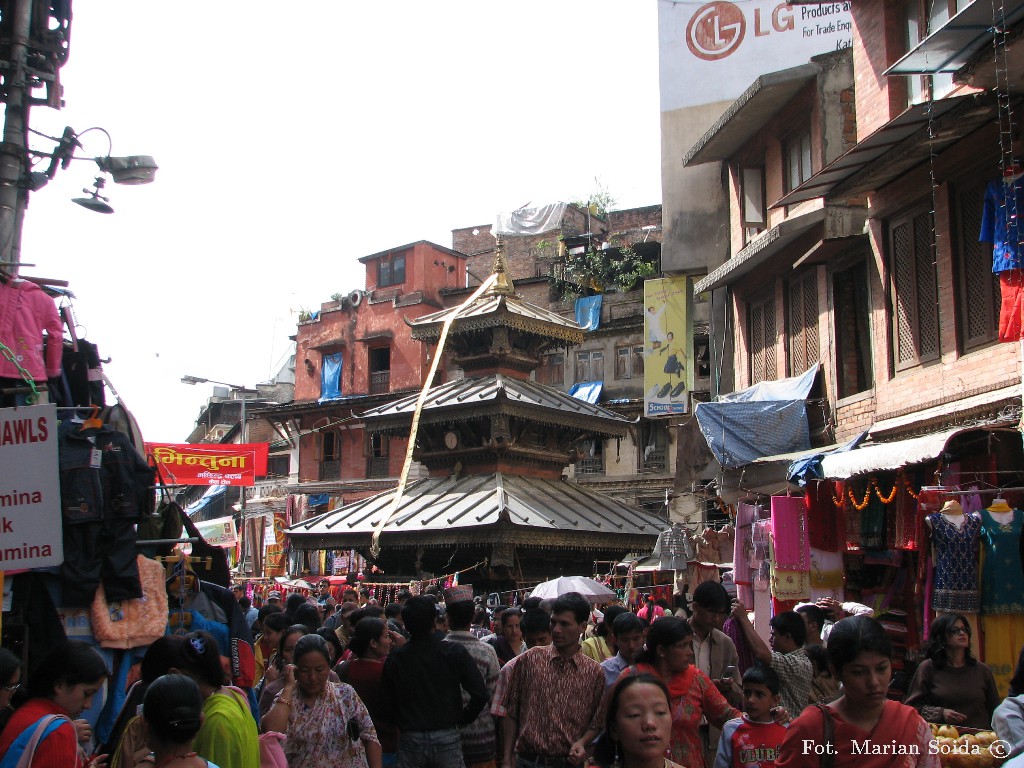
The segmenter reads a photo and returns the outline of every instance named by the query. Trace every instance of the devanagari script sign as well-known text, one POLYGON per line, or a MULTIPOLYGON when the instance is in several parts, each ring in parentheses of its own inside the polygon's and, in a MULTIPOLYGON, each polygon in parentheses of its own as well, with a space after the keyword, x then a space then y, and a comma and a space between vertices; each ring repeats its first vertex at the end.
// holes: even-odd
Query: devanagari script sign
POLYGON ((159 470, 166 483, 188 485, 213 485, 254 486, 256 477, 266 475, 269 444, 265 443, 231 444, 185 444, 145 443, 146 452, 159 470))

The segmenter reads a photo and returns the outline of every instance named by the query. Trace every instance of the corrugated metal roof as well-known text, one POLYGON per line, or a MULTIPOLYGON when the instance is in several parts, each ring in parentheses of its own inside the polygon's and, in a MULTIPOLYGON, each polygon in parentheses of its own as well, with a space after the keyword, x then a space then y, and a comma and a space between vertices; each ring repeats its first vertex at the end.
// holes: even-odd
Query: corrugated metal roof
MULTIPOLYGON (((409 485, 395 514, 382 531, 385 542, 389 534, 408 534, 486 528, 504 523, 532 530, 586 534, 607 534, 615 536, 655 536, 668 525, 663 519, 586 487, 560 480, 551 480, 495 473, 457 478, 428 478, 409 485)), ((297 540, 305 537, 328 538, 349 535, 371 535, 382 516, 390 512, 394 490, 331 511, 292 526, 286 532, 297 540)))
MULTIPOLYGON (((622 416, 600 406, 580 400, 552 387, 527 380, 518 379, 499 374, 483 377, 458 379, 430 389, 424 404, 424 414, 442 409, 448 412, 460 407, 496 402, 501 398, 520 405, 562 412, 580 418, 600 419, 624 426, 632 422, 622 416)), ((414 411, 419 394, 408 396, 361 413, 361 417, 367 419, 411 415, 414 411)))
POLYGON ((523 301, 517 298, 487 292, 464 309, 452 308, 406 320, 412 329, 414 338, 425 339, 439 336, 442 324, 450 314, 457 313, 451 332, 459 333, 460 326, 466 325, 475 328, 491 325, 517 325, 515 317, 522 323, 547 326, 558 337, 576 343, 582 343, 585 334, 575 321, 543 308, 523 301), (512 322, 507 322, 511 314, 512 322))

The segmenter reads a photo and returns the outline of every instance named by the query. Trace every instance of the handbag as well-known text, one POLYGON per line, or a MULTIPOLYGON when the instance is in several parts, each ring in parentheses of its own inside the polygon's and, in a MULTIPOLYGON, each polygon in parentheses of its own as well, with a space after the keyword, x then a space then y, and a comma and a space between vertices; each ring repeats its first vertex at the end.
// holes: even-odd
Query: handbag
POLYGON ((288 768, 287 760, 283 749, 282 742, 286 740, 286 735, 279 732, 270 731, 260 734, 259 738, 260 752, 260 768, 288 768))
POLYGON ((0 763, 0 768, 30 768, 32 762, 39 743, 64 723, 73 724, 69 718, 63 715, 51 714, 42 717, 31 726, 23 731, 10 746, 0 763))
POLYGON ((834 722, 827 705, 819 703, 814 705, 821 711, 823 722, 823 744, 824 750, 819 756, 819 764, 820 768, 833 768, 835 760, 834 753, 834 722))

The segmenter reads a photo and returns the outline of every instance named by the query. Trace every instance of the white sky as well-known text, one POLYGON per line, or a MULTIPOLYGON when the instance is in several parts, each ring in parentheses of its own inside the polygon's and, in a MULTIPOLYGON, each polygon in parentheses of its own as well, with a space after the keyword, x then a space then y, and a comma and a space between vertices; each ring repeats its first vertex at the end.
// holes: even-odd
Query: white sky
MULTIPOLYGON (((69 61, 62 71, 66 109, 34 108, 31 127, 52 135, 99 125, 111 132, 114 155, 151 154, 161 167, 153 184, 134 187, 107 185, 115 215, 102 216, 69 203, 97 175, 94 163, 78 161, 30 199, 23 242, 24 274, 66 279, 77 296, 75 311, 86 337, 113 361, 105 369, 149 441, 182 442, 213 387, 182 385, 179 377, 189 374, 250 386, 271 376, 283 356, 300 308, 316 309, 333 293, 363 286, 361 256, 424 238, 451 247, 451 229, 491 222, 497 212, 533 203, 587 198, 601 183, 624 209, 661 202, 656 0, 445 0, 441 2, 270 2, 77 0, 69 61)), ((94 131, 83 138, 85 155, 106 155, 106 138, 94 131)), ((37 138, 32 146, 49 152, 53 145, 37 138)))

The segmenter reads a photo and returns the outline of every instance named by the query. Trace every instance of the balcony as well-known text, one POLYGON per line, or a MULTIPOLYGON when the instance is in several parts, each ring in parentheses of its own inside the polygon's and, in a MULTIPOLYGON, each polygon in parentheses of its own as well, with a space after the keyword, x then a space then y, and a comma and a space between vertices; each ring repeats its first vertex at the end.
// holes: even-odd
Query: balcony
POLYGON ((369 457, 367 465, 367 478, 384 478, 389 477, 389 459, 386 457, 369 457))
POLYGON ((320 462, 319 478, 321 481, 328 480, 336 480, 341 479, 341 460, 327 460, 320 462))
POLYGON ((580 475, 587 474, 585 475, 604 474, 603 455, 597 455, 595 456, 587 456, 577 461, 575 465, 575 470, 576 474, 580 475))
POLYGON ((641 471, 646 472, 665 472, 667 465, 667 449, 663 448, 647 451, 644 457, 643 456, 641 471))
POLYGON ((390 392, 390 370, 370 372, 369 394, 384 394, 390 392))

